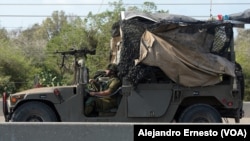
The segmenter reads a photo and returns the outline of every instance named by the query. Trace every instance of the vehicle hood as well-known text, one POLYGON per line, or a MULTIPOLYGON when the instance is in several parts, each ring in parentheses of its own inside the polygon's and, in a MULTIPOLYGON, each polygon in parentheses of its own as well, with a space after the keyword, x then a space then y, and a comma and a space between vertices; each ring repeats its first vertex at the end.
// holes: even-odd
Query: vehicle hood
POLYGON ((54 89, 58 89, 60 91, 67 89, 72 89, 76 87, 75 85, 70 85, 72 86, 62 86, 50 87, 46 87, 34 88, 23 91, 18 92, 11 95, 27 94, 40 94, 47 93, 45 94, 52 93, 54 92, 54 89))

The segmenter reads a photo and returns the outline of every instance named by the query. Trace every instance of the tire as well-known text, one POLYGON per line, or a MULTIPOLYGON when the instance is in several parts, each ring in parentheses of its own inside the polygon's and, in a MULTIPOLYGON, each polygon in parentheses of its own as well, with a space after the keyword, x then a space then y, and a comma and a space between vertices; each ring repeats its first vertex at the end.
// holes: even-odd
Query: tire
POLYGON ((53 110, 47 105, 41 102, 36 101, 34 102, 29 102, 25 103, 16 109, 13 114, 11 118, 11 121, 14 122, 55 122, 57 121, 57 117, 53 110))
POLYGON ((182 123, 184 122, 189 123, 222 123, 222 119, 221 116, 217 110, 211 106, 206 104, 196 104, 191 106, 190 106, 184 110, 182 114, 180 116, 178 121, 182 123))

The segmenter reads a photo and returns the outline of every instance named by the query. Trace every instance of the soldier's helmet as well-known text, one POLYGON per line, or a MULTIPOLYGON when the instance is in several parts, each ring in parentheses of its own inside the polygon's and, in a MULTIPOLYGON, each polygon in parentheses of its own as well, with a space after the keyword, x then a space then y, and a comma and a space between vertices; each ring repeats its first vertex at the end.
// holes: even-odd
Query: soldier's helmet
POLYGON ((118 72, 118 68, 116 64, 111 63, 111 64, 108 65, 106 69, 109 70, 110 70, 116 73, 118 72))

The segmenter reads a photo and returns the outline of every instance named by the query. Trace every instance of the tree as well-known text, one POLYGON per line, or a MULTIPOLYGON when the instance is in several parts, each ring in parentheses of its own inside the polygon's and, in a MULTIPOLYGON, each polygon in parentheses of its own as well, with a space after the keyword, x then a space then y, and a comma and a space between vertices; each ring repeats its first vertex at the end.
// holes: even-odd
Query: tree
POLYGON ((8 33, 6 29, 2 28, 0 30, 0 39, 1 41, 5 41, 9 40, 8 35, 8 33))
POLYGON ((17 48, 12 46, 8 43, 3 44, 0 44, 0 90, 11 92, 15 92, 21 90, 27 89, 32 87, 33 85, 33 81, 34 75, 36 72, 36 68, 31 65, 31 62, 23 56, 22 52, 17 48))
MULTIPOLYGON (((110 8, 102 13, 94 14, 90 12, 87 17, 83 19, 83 20, 76 16, 65 16, 63 11, 60 18, 56 18, 60 15, 57 11, 52 14, 52 18, 47 18, 43 24, 49 29, 50 37, 49 41, 47 45, 47 52, 52 52, 58 50, 67 50, 71 48, 78 49, 85 48, 92 49, 96 49, 96 55, 88 56, 86 63, 90 70, 90 75, 93 76, 96 71, 105 67, 109 63, 110 55, 110 49, 111 29, 112 25, 116 22, 120 20, 120 15, 121 11, 126 11, 126 9, 122 1, 121 0, 110 3, 110 8), (59 26, 55 23, 64 23, 59 26)), ((143 11, 154 12, 158 9, 153 2, 145 2, 141 8, 134 7, 130 9, 143 11)), ((57 63, 57 66, 59 66, 58 61, 53 56, 53 59, 48 59, 47 67, 57 63)), ((71 65, 66 64, 68 72, 62 74, 69 77, 71 76, 66 74, 72 73, 73 70, 71 65)), ((67 58, 69 62, 73 61, 67 58)), ((51 67, 48 68, 52 69, 51 67)))
MULTIPOLYGON (((52 54, 56 52, 57 51, 66 51, 72 49, 82 49, 95 50, 97 41, 95 40, 95 36, 93 31, 89 30, 86 29, 81 18, 76 16, 69 16, 66 18, 62 18, 65 19, 69 19, 66 21, 64 21, 64 23, 60 28, 56 35, 52 36, 47 45, 47 52, 51 53, 52 54)), ((64 67, 65 68, 60 68, 61 65, 60 56, 59 56, 52 55, 47 57, 46 63, 47 69, 56 72, 61 75, 64 75, 64 79, 67 80, 72 80, 73 75, 74 67, 72 64, 74 60, 74 58, 68 58, 70 57, 65 58, 64 67), (65 70, 60 70, 63 69, 65 70)), ((69 81, 65 83, 72 83, 69 81)), ((87 56, 83 56, 81 57, 85 57, 87 56)))
POLYGON ((47 38, 50 39, 54 36, 58 35, 60 32, 64 24, 67 24, 67 16, 66 16, 64 11, 55 11, 53 12, 51 17, 47 18, 46 19, 42 24, 45 28, 47 33, 47 38))
POLYGON ((111 28, 113 24, 120 20, 120 11, 131 11, 158 12, 156 5, 152 2, 146 2, 140 7, 133 6, 126 9, 125 6, 121 0, 110 3, 110 8, 103 12, 97 14, 93 14, 90 12, 86 18, 82 19, 78 16, 74 15, 66 15, 64 11, 54 11, 51 15, 43 21, 41 25, 36 24, 24 30, 20 29, 9 31, 0 28, 0 91, 6 90, 10 92, 13 92, 32 87, 33 87, 34 76, 39 76, 44 85, 61 85, 70 83, 73 78, 74 67, 72 66, 73 58, 67 57, 65 59, 65 65, 63 70, 61 67, 61 56, 55 54, 55 51, 63 51, 71 49, 83 49, 96 50, 96 55, 81 56, 86 59, 86 64, 90 70, 90 75, 93 76, 96 71, 105 67, 110 62, 110 50, 111 28))
POLYGON ((242 65, 240 66, 242 66, 245 78, 245 100, 250 100, 250 66, 249 62, 250 58, 250 50, 249 46, 250 42, 250 30, 245 30, 239 29, 238 31, 238 35, 235 42, 236 49, 236 61, 242 65))
MULTIPOLYGON (((15 40, 16 45, 23 50, 25 57, 33 61, 34 65, 40 68, 40 73, 45 75, 40 75, 41 79, 45 78, 47 83, 48 82, 53 80, 47 80, 51 77, 44 77, 51 74, 60 78, 62 78, 58 76, 63 76, 61 81, 64 83, 70 83, 71 78, 73 78, 73 73, 74 69, 72 65, 73 59, 69 57, 65 58, 65 63, 63 71, 61 65, 61 57, 55 54, 55 51, 63 51, 71 49, 84 49, 96 50, 96 55, 92 56, 82 56, 86 59, 86 63, 91 71, 91 75, 108 64, 110 60, 110 49, 111 29, 112 25, 120 19, 120 11, 126 11, 125 7, 122 1, 120 0, 119 1, 110 3, 111 8, 101 13, 95 14, 95 15, 90 12, 86 18, 82 19, 75 15, 66 15, 64 11, 54 11, 51 16, 45 19, 41 25, 36 24, 26 30, 21 32, 15 40), (41 54, 36 54, 38 52, 41 54)), ((134 10, 138 9, 141 11, 155 12, 157 9, 156 5, 152 2, 145 2, 142 8, 133 7, 134 10)))
POLYGON ((140 8, 136 6, 130 6, 125 10, 130 11, 135 11, 149 13, 167 13, 170 11, 161 10, 157 10, 157 7, 154 2, 151 2, 145 1, 141 7, 142 8, 140 8))
POLYGON ((121 11, 125 11, 125 8, 121 0, 120 1, 109 3, 111 7, 107 10, 101 13, 94 15, 90 12, 84 21, 85 23, 85 27, 89 30, 93 31, 97 40, 96 53, 97 54, 93 56, 89 56, 88 60, 86 62, 90 69, 90 75, 93 76, 96 71, 100 69, 103 69, 109 63, 110 53, 110 49, 111 29, 112 25, 120 19, 120 13, 121 11))
POLYGON ((46 34, 43 30, 43 27, 37 24, 34 24, 33 26, 22 31, 16 37, 12 37, 12 45, 15 46, 20 49, 23 53, 23 54, 27 59, 32 60, 32 64, 38 67, 43 65, 43 63, 45 59, 45 48, 47 43, 46 34))
POLYGON ((147 12, 145 13, 149 12, 147 13, 152 13, 156 11, 157 9, 157 5, 156 7, 155 3, 151 2, 144 2, 143 6, 142 7, 142 12, 147 12))

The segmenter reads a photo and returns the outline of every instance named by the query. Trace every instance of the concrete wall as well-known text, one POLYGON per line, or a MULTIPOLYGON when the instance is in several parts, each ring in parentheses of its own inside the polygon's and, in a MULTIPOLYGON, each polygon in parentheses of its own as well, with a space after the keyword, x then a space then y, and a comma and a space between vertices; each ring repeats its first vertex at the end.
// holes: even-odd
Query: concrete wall
POLYGON ((133 141, 133 124, 109 123, 71 123, 0 123, 0 141, 100 141, 133 141))
MULTIPOLYGON (((129 123, 87 123, 77 122, 63 123, 65 122, 57 123, 28 123, 30 122, 24 123, 20 123, 16 122, 14 123, 8 122, 4 122, 3 117, 0 110, 0 118, 3 118, 0 121, 0 141, 100 141, 133 141, 133 125, 135 124, 129 123)), ((245 114, 245 118, 241 119, 240 123, 250 123, 250 102, 244 103, 245 114)), ((233 119, 224 119, 224 123, 235 123, 233 119)), ((148 124, 147 122, 143 124, 148 124)))

